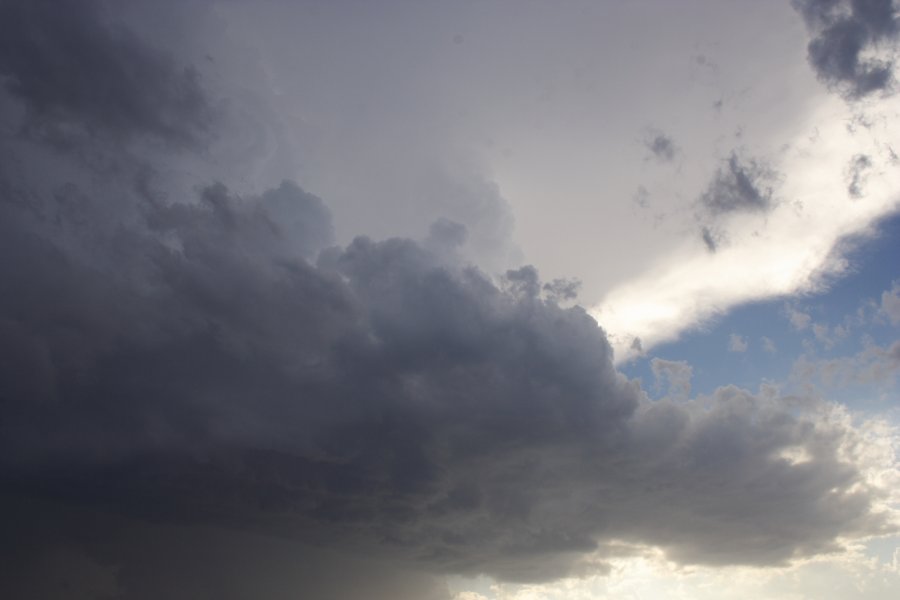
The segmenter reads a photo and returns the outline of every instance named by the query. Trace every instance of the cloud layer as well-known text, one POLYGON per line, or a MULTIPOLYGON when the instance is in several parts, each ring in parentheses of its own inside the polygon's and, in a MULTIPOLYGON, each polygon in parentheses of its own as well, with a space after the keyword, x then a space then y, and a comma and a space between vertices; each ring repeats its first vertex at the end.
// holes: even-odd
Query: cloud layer
MULTIPOLYGON (((678 563, 772 565, 839 549, 844 541, 894 530, 860 452, 862 436, 842 411, 816 399, 786 398, 727 387, 708 397, 689 399, 690 366, 656 361, 653 368, 677 393, 657 403, 615 369, 607 334, 575 300, 578 282, 558 279, 544 284, 532 265, 492 277, 464 259, 467 228, 449 220, 437 220, 425 240, 358 238, 335 246, 331 214, 322 200, 290 181, 256 194, 239 194, 222 183, 198 181, 195 194, 172 197, 156 188, 166 164, 132 164, 94 179, 73 148, 52 137, 3 138, 4 152, 28 157, 29 170, 0 169, 0 498, 6 516, 2 562, 17 567, 0 584, 7 597, 179 597, 287 597, 300 588, 324 598, 445 598, 434 575, 485 574, 511 581, 539 581, 606 570, 613 559, 652 545, 678 563)), ((93 13, 42 3, 5 3, 0 65, 6 78, 5 120, 30 127, 39 122, 82 133, 106 156, 162 139, 187 151, 211 121, 197 77, 93 13), (109 87, 86 88, 85 68, 109 87), (68 62, 74 52, 97 60, 68 62)), ((739 204, 751 200, 735 162, 722 185, 739 204)))
POLYGON ((170 58, 146 44, 125 28, 114 24, 93 1, 85 2, 36 0, 29 2, 7 0, 0 4, 0 74, 7 91, 24 102, 29 112, 28 127, 43 136, 64 138, 74 134, 71 128, 122 138, 147 134, 175 144, 197 143, 209 132, 213 110, 200 85, 197 71, 190 67, 180 67, 170 58))
POLYGON ((11 284, 3 298, 3 472, 11 488, 65 502, 112 507, 128 516, 250 530, 346 549, 367 548, 434 572, 485 573, 508 579, 548 579, 599 566, 618 540, 664 547, 673 560, 714 564, 771 564, 836 548, 836 537, 875 534, 888 523, 872 511, 876 497, 845 452, 855 433, 814 404, 793 416, 783 401, 729 388, 698 402, 649 402, 636 385, 615 372, 604 333, 581 308, 561 308, 542 296, 535 269, 524 267, 496 283, 475 269, 402 238, 377 242, 361 237, 345 248, 328 248, 313 265, 302 257, 321 230, 284 230, 279 223, 322 224, 322 204, 290 184, 242 202, 219 185, 204 189, 198 203, 144 206, 145 225, 122 232, 89 231, 115 261, 102 267, 67 258, 48 236, 68 221, 25 231, 26 215, 6 208, 2 278, 11 284), (798 446, 813 458, 801 465, 784 461, 779 452, 798 446))

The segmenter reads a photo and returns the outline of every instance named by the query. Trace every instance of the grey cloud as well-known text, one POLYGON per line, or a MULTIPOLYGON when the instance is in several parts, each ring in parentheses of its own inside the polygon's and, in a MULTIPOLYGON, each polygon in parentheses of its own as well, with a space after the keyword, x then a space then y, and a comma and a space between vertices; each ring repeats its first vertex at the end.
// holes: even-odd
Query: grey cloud
POLYGON ((644 209, 648 208, 649 205, 650 195, 649 191, 642 185, 638 187, 638 188, 632 197, 632 200, 639 208, 644 209))
POLYGON ((736 153, 732 153, 723 166, 718 169, 708 188, 700 197, 700 203, 711 215, 715 216, 738 212, 765 212, 773 207, 772 190, 768 185, 774 176, 771 170, 755 160, 741 159, 736 153))
POLYGON ((658 161, 663 162, 671 162, 674 158, 678 150, 674 140, 669 136, 661 132, 653 132, 644 142, 645 146, 658 161))
POLYGON ((809 314, 791 305, 785 304, 784 308, 784 312, 786 316, 795 330, 800 331, 807 329, 811 325, 812 318, 809 314))
POLYGON ((120 514, 98 511, 96 507, 60 504, 34 498, 0 494, 0 504, 5 518, 0 553, 5 559, 0 591, 7 598, 42 600, 65 598, 85 600, 116 599, 155 600, 162 598, 177 600, 287 600, 301 597, 328 600, 350 600, 361 598, 376 600, 451 600, 446 584, 429 574, 413 570, 399 571, 396 564, 370 557, 364 559, 273 536, 262 536, 242 531, 185 524, 135 520, 120 514))
POLYGON ((492 271, 501 271, 521 262, 521 252, 513 241, 514 217, 511 207, 500 191, 498 186, 480 173, 465 172, 461 173, 438 171, 422 181, 421 196, 428 199, 436 204, 435 210, 449 221, 465 226, 465 244, 459 244, 461 252, 471 260, 476 258, 479 265, 492 271))
POLYGON ((703 226, 701 229, 701 239, 709 252, 715 252, 718 248, 721 242, 721 237, 719 234, 715 233, 707 226, 703 226))
MULTIPOLYGON (((853 429, 817 430, 815 412, 795 414, 777 402, 728 388, 705 401, 652 402, 612 367, 610 347, 601 329, 580 307, 560 308, 545 292, 533 266, 510 271, 499 285, 473 267, 446 261, 424 245, 398 238, 378 242, 365 238, 319 252, 316 264, 303 256, 324 241, 309 223, 324 227, 321 204, 290 183, 243 200, 219 184, 203 190, 197 203, 143 203, 141 219, 126 227, 97 220, 93 236, 77 243, 102 244, 102 264, 89 253, 62 254, 55 235, 21 207, 3 204, 0 311, 4 329, 0 378, 1 470, 5 489, 165 527, 203 527, 320 546, 331 552, 375 557, 433 573, 487 574, 510 580, 547 579, 580 572, 589 556, 603 556, 612 540, 661 546, 675 561, 714 564, 774 564, 835 547, 835 539, 884 531, 858 468, 841 460, 839 450, 853 429), (815 459, 802 467, 779 460, 778 449, 802 445, 815 459), (317 242, 294 241, 276 226, 275 210, 299 234, 317 242)), ((126 585, 140 562, 127 547, 110 559, 87 543, 90 563, 119 565, 116 585, 126 585)), ((87 222, 103 203, 85 204, 87 222)), ((655 370, 676 373, 657 360, 655 370)))
POLYGON ((748 348, 748 342, 746 338, 737 334, 732 333, 729 338, 728 349, 731 352, 744 353, 748 348))
POLYGON ((447 253, 463 246, 468 238, 468 230, 463 224, 444 218, 440 218, 432 224, 429 230, 429 234, 425 242, 426 246, 432 247, 439 252, 447 253))
POLYGON ((149 135, 177 145, 196 144, 207 135, 211 121, 211 105, 200 85, 197 71, 189 67, 182 68, 105 15, 96 1, 4 0, 0 5, 0 77, 6 90, 25 104, 29 116, 28 127, 46 138, 59 142, 81 129, 122 139, 138 135, 149 135))
POLYGON ((656 380, 656 386, 660 389, 664 383, 668 387, 666 394, 676 398, 681 398, 685 399, 690 395, 691 387, 691 380, 693 376, 693 368, 685 361, 673 361, 657 358, 651 359, 651 370, 656 380))
POLYGON ((582 284, 579 280, 575 279, 556 278, 550 282, 543 285, 543 289, 548 299, 554 302, 559 302, 574 301, 577 297, 582 284))
POLYGON ((201 190, 199 204, 168 204, 152 203, 145 206, 144 212, 149 228, 166 236, 171 234, 183 251, 185 243, 194 244, 203 236, 207 236, 203 243, 210 246, 218 244, 245 247, 259 247, 270 259, 276 257, 286 261, 297 257, 314 258, 319 250, 333 244, 333 230, 330 211, 319 198, 305 191, 293 182, 285 181, 281 185, 245 202, 233 194, 222 184, 216 184, 201 190))
POLYGON ((581 283, 578 279, 557 278, 547 283, 541 283, 537 270, 532 265, 527 265, 518 269, 508 270, 503 279, 506 291, 520 297, 536 299, 543 293, 543 297, 549 302, 556 304, 573 301, 577 298, 581 283))
MULTIPOLYGON (((833 549, 838 541, 888 530, 859 466, 842 458, 841 449, 858 434, 845 423, 823 423, 824 411, 725 387, 709 397, 688 401, 683 370, 656 361, 654 369, 684 390, 680 398, 654 402, 614 368, 606 334, 582 308, 558 305, 575 299, 575 280, 542 281, 534 266, 512 269, 496 280, 464 260, 468 249, 507 264, 512 216, 495 186, 482 179, 470 187, 439 175, 421 184, 448 205, 423 242, 397 237, 377 241, 364 236, 334 247, 331 216, 321 200, 290 182, 259 194, 239 194, 223 184, 207 185, 190 197, 160 192, 155 186, 167 171, 112 170, 99 182, 62 157, 20 171, 5 166, 0 193, 0 468, 3 564, 14 564, 16 576, 0 580, 3 597, 283 598, 296 589, 319 598, 445 599, 447 592, 433 578, 443 573, 484 574, 511 580, 536 580, 601 571, 621 543, 656 545, 680 563, 768 565, 833 549), (800 446, 813 458, 801 466, 782 461, 777 452, 800 446)), ((194 103, 197 81, 81 4, 4 3, 1 8, 22 26, 2 42, 5 80, 40 122, 84 126, 115 154, 119 137, 145 135, 179 143, 202 133, 207 102, 194 103), (45 58, 82 47, 111 85, 108 93, 84 87, 87 61, 60 58, 79 78, 68 80, 45 58), (36 45, 42 31, 53 37, 51 46, 36 45)), ((722 206, 738 210, 746 191, 732 164, 721 187, 740 199, 722 206)))
POLYGON ((821 80, 852 98, 859 98, 874 92, 889 90, 893 83, 893 64, 890 60, 866 57, 872 52, 895 43, 898 31, 896 13, 892 0, 793 0, 794 6, 804 17, 809 28, 814 35, 808 46, 809 61, 821 80))
POLYGON ((900 341, 896 341, 888 346, 881 346, 870 344, 856 354, 826 359, 811 359, 802 355, 792 367, 792 378, 805 385, 823 384, 829 386, 866 385, 880 385, 893 381, 900 369, 900 341))
POLYGON ((863 195, 863 189, 866 179, 866 171, 871 168, 872 162, 869 156, 862 154, 857 154, 852 158, 848 167, 848 194, 853 198, 861 198, 863 195))
POLYGON ((886 316, 893 325, 900 325, 900 282, 894 282, 891 289, 882 293, 881 299, 880 312, 886 316))

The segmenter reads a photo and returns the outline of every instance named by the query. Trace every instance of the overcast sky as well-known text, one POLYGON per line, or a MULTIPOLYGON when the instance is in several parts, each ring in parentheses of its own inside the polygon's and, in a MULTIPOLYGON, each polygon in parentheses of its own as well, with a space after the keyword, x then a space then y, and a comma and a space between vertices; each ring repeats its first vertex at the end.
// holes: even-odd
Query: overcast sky
POLYGON ((898 9, 891 0, 474 1, 0 0, 0 563, 0 595, 11 598, 428 600, 893 598, 900 583, 900 386, 900 105, 897 98, 898 9))

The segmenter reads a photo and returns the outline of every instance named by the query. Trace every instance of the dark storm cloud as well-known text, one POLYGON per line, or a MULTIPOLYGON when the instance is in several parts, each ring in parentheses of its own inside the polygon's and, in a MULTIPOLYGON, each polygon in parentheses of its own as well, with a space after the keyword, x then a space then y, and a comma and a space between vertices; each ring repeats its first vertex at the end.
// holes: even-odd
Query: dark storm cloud
POLYGON ((740 158, 736 153, 732 154, 717 171, 707 189, 700 197, 700 205, 713 216, 723 215, 736 212, 766 212, 773 207, 772 189, 767 186, 773 176, 771 171, 756 161, 740 158))
MULTIPOLYGON (((2 203, 0 418, 4 490, 171 527, 207 527, 321 545, 337 552, 369 554, 434 573, 484 573, 511 580, 542 580, 584 571, 595 558, 615 555, 612 540, 658 545, 681 563, 772 564, 834 548, 836 538, 882 531, 885 521, 871 511, 873 497, 857 467, 841 458, 840 449, 853 430, 817 426, 817 414, 731 388, 696 402, 649 402, 637 386, 615 371, 605 334, 581 308, 560 308, 552 296, 567 286, 544 288, 532 266, 511 271, 499 282, 411 240, 358 238, 346 247, 317 251, 328 239, 322 204, 291 183, 243 200, 219 184, 206 188, 195 203, 144 201, 140 218, 127 226, 93 218, 105 204, 85 202, 78 218, 89 224, 86 236, 65 212, 48 221, 19 205, 2 203), (801 466, 779 459, 779 450, 802 447, 814 458, 801 466), (61 252, 62 240, 92 247, 85 252, 61 252)), ((75 562, 122 566, 112 581, 129 589, 124 597, 141 597, 127 539, 118 538, 123 548, 110 558, 92 541, 59 539, 40 548, 75 547, 75 562)), ((445 223, 436 232, 458 241, 457 229, 445 223)))
MULTIPOLYGON (((886 519, 873 510, 879 494, 843 450, 859 435, 847 425, 827 419, 827 407, 725 387, 706 399, 686 400, 686 370, 654 365, 685 394, 651 403, 637 384, 615 370, 606 334, 582 308, 559 306, 575 299, 575 280, 542 281, 535 267, 523 266, 495 279, 461 259, 467 244, 491 245, 512 223, 495 187, 483 184, 459 212, 481 215, 489 226, 468 228, 446 218, 435 222, 425 240, 360 238, 334 247, 330 213, 321 200, 289 181, 259 194, 238 194, 222 184, 207 185, 189 197, 168 195, 155 188, 166 169, 110 170, 103 179, 80 174, 78 160, 32 143, 26 169, 0 167, 0 563, 8 567, 0 581, 2 597, 228 598, 446 599, 432 574, 486 574, 510 580, 540 580, 601 570, 622 543, 657 545, 681 563, 771 565, 836 548, 837 540, 886 531, 886 519), (795 465, 780 454, 799 447, 811 460, 795 465)), ((78 3, 6 3, 2 65, 8 87, 42 125, 77 126, 114 154, 120 137, 146 135, 182 144, 202 132, 207 102, 194 103, 197 80, 78 3)), ((732 158, 710 187, 705 205, 711 214, 768 207, 758 168, 732 158)))
POLYGON ((19 498, 0 495, 0 503, 5 519, 0 540, 0 553, 4 558, 0 588, 5 598, 37 600, 66 598, 84 600, 118 599, 141 600, 295 600, 299 597, 317 600, 450 600, 444 582, 421 572, 398 570, 398 565, 372 557, 361 559, 281 538, 219 528, 135 520, 89 506, 65 505, 34 498, 19 498))
POLYGON ((821 80, 845 93, 849 98, 858 98, 877 91, 889 91, 893 82, 893 61, 868 57, 874 52, 891 46, 896 42, 898 29, 896 11, 892 0, 793 0, 794 7, 802 14, 814 36, 808 47, 809 60, 821 80))
POLYGON ((193 68, 180 66, 107 17, 95 1, 3 0, 0 4, 0 80, 6 90, 25 104, 29 117, 28 126, 47 137, 68 136, 73 127, 122 139, 137 135, 149 135, 178 145, 198 143, 207 133, 211 117, 210 105, 199 83, 198 73, 193 68))

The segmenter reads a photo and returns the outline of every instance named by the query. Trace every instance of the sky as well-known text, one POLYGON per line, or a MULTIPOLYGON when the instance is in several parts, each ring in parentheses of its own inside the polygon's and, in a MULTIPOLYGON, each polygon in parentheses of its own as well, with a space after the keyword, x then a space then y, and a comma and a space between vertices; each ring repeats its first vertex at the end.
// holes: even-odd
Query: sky
POLYGON ((478 1, 0 0, 0 596, 9 598, 287 600, 889 599, 900 586, 900 85, 900 7, 890 0, 478 1))

